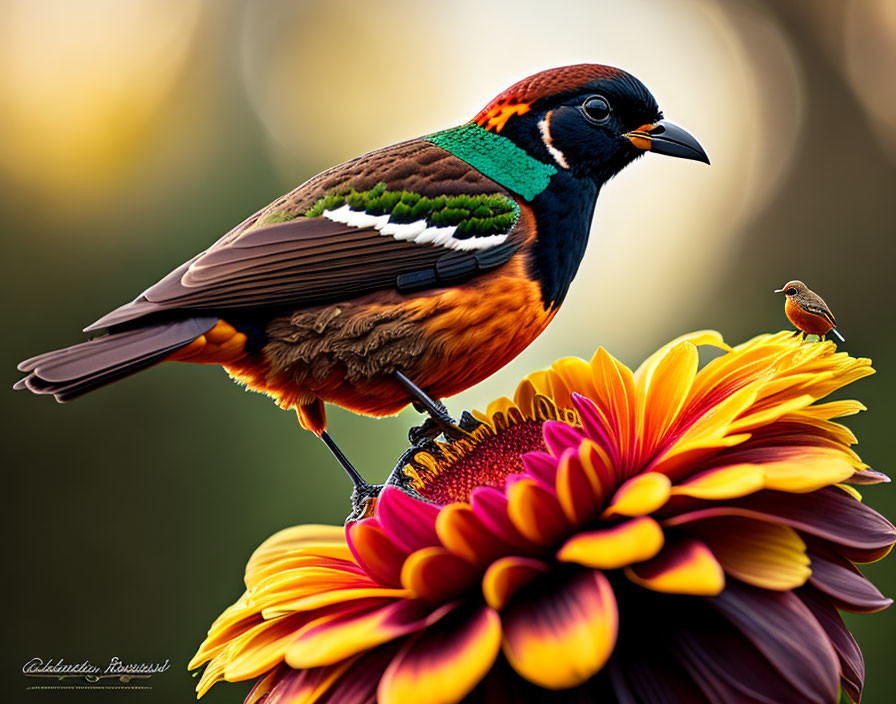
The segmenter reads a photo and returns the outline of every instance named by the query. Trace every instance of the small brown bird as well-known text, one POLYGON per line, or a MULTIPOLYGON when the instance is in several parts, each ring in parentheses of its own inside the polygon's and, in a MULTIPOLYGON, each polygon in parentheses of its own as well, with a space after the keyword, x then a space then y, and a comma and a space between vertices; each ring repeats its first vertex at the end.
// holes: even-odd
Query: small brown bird
POLYGON ((833 332, 841 342, 845 342, 845 338, 836 328, 836 320, 824 300, 817 294, 808 288, 802 281, 792 280, 780 289, 775 290, 775 293, 784 293, 786 297, 785 312, 789 320, 798 330, 824 338, 829 332, 833 332))

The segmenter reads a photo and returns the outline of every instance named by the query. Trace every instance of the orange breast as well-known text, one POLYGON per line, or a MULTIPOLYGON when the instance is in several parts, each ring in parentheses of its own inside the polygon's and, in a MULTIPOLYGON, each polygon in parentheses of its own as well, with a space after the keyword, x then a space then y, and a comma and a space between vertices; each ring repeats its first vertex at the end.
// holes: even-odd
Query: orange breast
MULTIPOLYGON (((263 357, 249 356, 224 365, 232 376, 250 388, 271 395, 283 408, 300 407, 319 399, 365 415, 383 416, 398 413, 411 399, 392 374, 399 369, 433 398, 451 397, 483 380, 511 361, 542 332, 556 313, 555 307, 545 311, 539 285, 528 277, 525 247, 502 267, 460 286, 411 295, 394 292, 376 294, 338 304, 302 310, 270 322, 263 357)), ((524 207, 522 217, 532 217, 524 207)))
POLYGON ((805 333, 816 335, 823 335, 829 332, 832 328, 831 322, 822 316, 807 311, 800 306, 792 298, 788 297, 785 306, 785 312, 788 318, 795 327, 805 333))
POLYGON ((213 328, 190 343, 169 355, 166 361, 178 361, 205 364, 223 364, 236 361, 244 356, 247 337, 244 333, 239 332, 224 320, 220 320, 213 328))

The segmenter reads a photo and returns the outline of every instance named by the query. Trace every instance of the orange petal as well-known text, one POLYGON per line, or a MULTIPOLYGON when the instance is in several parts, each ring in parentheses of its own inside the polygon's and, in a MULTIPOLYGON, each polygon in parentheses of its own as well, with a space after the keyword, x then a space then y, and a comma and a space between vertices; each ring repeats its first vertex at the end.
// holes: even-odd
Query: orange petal
POLYGON ((619 515, 626 516, 638 516, 652 513, 664 505, 670 496, 671 482, 666 475, 654 472, 648 472, 634 477, 626 482, 617 490, 609 507, 605 512, 605 516, 619 515))
POLYGON ((583 571, 559 585, 553 584, 527 594, 525 599, 515 601, 502 616, 504 635, 502 646, 507 660, 520 675, 538 686, 554 690, 571 688, 588 680, 602 668, 611 654, 615 645, 618 627, 618 614, 614 594, 606 577, 599 571, 583 571))
POLYGON ((643 418, 643 429, 640 440, 644 452, 650 456, 665 437, 666 432, 675 420, 684 405, 696 376, 698 365, 698 353, 695 345, 686 341, 664 349, 662 354, 643 365, 637 378, 639 409, 639 416, 643 418))
POLYGON ((591 367, 585 360, 575 357, 568 357, 555 361, 548 373, 548 378, 552 397, 557 406, 561 408, 572 408, 572 393, 578 393, 590 398, 596 394, 591 367))
POLYGON ((458 618, 453 615, 425 631, 418 639, 410 641, 390 663, 380 681, 376 699, 379 704, 454 704, 462 699, 478 684, 491 668, 500 650, 501 638, 501 621, 497 612, 484 605, 474 615, 458 618))
POLYGON ((569 531, 570 527, 555 496, 534 479, 522 479, 512 484, 507 490, 508 504, 507 508, 508 516, 516 529, 526 538, 534 542, 545 545, 553 543, 569 531))
POLYGON ((498 611, 502 610, 514 595, 523 587, 540 577, 549 572, 549 566, 540 560, 516 556, 510 556, 499 559, 488 568, 483 577, 482 586, 483 594, 487 604, 498 611))
POLYGON ((323 556, 352 560, 351 554, 346 543, 343 526, 336 526, 308 524, 289 528, 279 531, 262 543, 255 551, 247 563, 246 574, 248 579, 256 571, 289 555, 304 554, 323 556))
POLYGON ((726 573, 746 583, 765 589, 782 591, 794 589, 803 585, 811 575, 810 559, 806 552, 806 545, 794 529, 783 525, 740 517, 728 517, 702 521, 692 527, 708 546, 726 573))
POLYGON ((694 539, 685 539, 669 545, 656 557, 645 563, 625 568, 625 574, 633 582, 649 589, 660 592, 711 596, 720 593, 724 587, 725 581, 723 569, 706 544, 694 539))
POLYGON ((661 526, 648 515, 632 519, 610 528, 581 533, 569 539, 557 553, 557 559, 563 562, 574 562, 587 567, 602 569, 616 569, 652 558, 659 552, 665 542, 661 526))
POLYGON ((635 417, 636 392, 635 384, 631 370, 615 359, 601 347, 596 352, 590 363, 596 392, 595 396, 591 399, 613 426, 618 445, 624 453, 629 452, 637 432, 635 417))
POLYGON ((434 603, 442 603, 470 588, 476 581, 478 573, 470 563, 440 545, 419 549, 409 556, 402 567, 401 576, 402 585, 415 597, 434 603))

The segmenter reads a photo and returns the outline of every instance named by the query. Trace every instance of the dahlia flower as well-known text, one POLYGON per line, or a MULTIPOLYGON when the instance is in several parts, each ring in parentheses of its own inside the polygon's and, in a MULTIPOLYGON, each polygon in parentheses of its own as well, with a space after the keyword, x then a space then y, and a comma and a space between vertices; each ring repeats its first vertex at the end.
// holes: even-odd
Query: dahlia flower
POLYGON ((307 525, 283 530, 260 546, 245 568, 246 593, 216 620, 190 667, 207 664, 198 686, 200 695, 218 680, 258 679, 247 703, 450 704, 457 702, 836 702, 839 695, 858 702, 864 679, 863 657, 837 611, 874 612, 891 604, 854 566, 881 559, 896 541, 895 527, 863 503, 853 485, 887 480, 867 467, 851 449, 856 437, 832 419, 864 410, 855 400, 815 403, 840 387, 872 373, 869 360, 852 358, 829 342, 807 343, 786 333, 763 335, 732 349, 713 331, 678 338, 655 353, 635 373, 600 348, 590 362, 568 357, 522 381, 514 396, 490 403, 469 439, 437 445, 396 469, 363 517, 342 527, 307 525), (711 345, 725 352, 699 368, 698 345, 711 345))

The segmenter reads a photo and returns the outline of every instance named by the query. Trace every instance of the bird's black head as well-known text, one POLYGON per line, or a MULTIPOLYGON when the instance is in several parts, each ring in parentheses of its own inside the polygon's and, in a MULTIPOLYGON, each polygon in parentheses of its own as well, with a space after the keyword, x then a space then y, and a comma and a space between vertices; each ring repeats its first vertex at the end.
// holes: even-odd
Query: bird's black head
POLYGON ((499 95, 473 119, 478 125, 510 139, 533 156, 570 172, 577 178, 591 177, 600 185, 646 151, 710 163, 704 150, 690 134, 674 124, 666 122, 653 96, 639 80, 622 70, 595 64, 582 64, 543 71, 519 82, 499 95))

